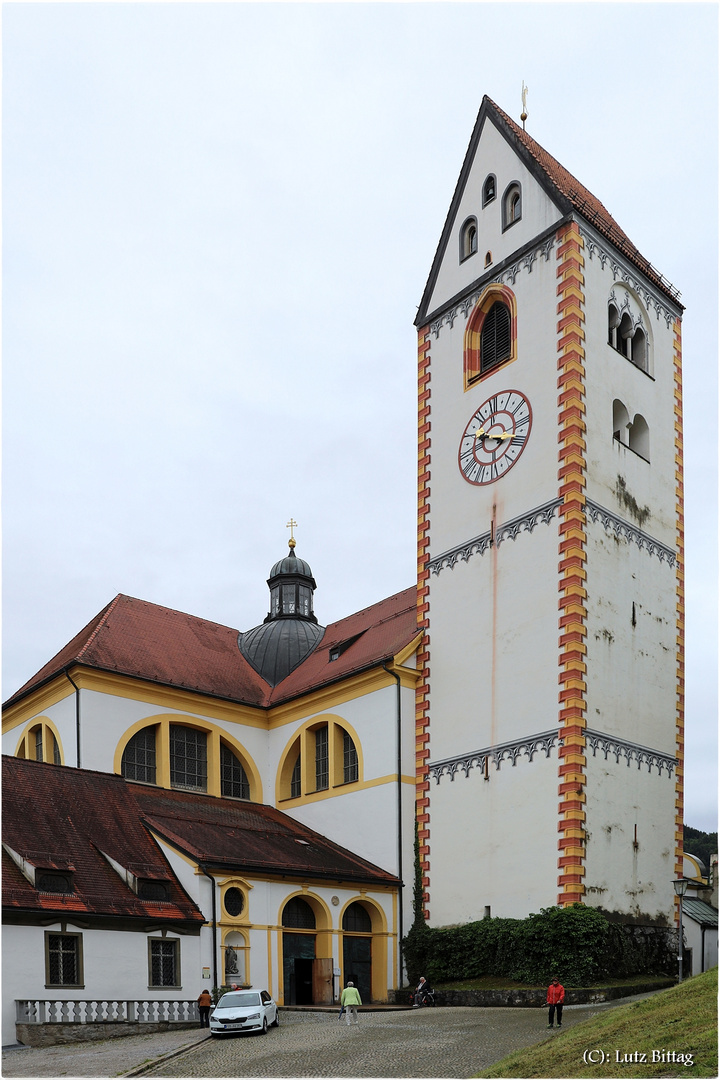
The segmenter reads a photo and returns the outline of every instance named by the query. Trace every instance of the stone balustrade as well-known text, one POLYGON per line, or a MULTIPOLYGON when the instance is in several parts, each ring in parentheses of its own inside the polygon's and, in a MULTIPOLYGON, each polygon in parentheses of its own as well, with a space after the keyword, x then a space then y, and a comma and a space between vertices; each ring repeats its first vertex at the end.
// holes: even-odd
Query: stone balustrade
POLYGON ((100 1039, 165 1030, 171 1027, 190 1027, 199 1023, 199 1013, 196 1000, 162 999, 128 1000, 109 999, 16 999, 16 1030, 18 1042, 33 1046, 45 1046, 62 1043, 100 1039))

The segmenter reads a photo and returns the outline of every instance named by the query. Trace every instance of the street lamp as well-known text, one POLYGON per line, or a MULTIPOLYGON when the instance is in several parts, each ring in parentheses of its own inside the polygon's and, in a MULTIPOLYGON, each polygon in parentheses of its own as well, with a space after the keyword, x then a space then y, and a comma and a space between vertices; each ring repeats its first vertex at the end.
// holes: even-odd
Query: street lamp
POLYGON ((678 961, 678 982, 681 983, 683 976, 683 930, 682 901, 690 883, 688 879, 682 877, 673 880, 673 884, 676 895, 680 898, 679 911, 678 961))

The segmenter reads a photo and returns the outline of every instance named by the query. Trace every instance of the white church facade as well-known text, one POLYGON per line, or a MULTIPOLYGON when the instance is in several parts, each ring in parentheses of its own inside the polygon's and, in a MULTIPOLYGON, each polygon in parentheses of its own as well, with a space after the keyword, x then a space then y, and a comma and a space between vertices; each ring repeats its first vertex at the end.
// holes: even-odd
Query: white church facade
POLYGON ((3 845, 6 970, 3 1042, 13 1041, 14 999, 93 997, 107 955, 117 956, 118 997, 194 999, 203 987, 235 979, 267 987, 280 1003, 331 1000, 340 982, 355 974, 368 998, 382 1001, 402 977, 401 940, 411 925, 416 821, 427 921, 436 927, 491 916, 520 917, 556 904, 589 903, 615 918, 663 926, 677 919, 670 879, 682 872, 683 572, 681 305, 676 290, 645 260, 599 202, 488 98, 484 98, 418 312, 418 584, 330 626, 321 627, 313 610, 314 574, 294 548, 271 569, 266 621, 245 633, 121 594, 3 705, 3 746, 7 768, 3 845), (127 842, 98 811, 83 833, 73 783, 105 792, 103 804, 126 809, 143 856, 134 860, 127 842), (77 808, 53 823, 52 800, 32 800, 41 775, 58 805, 77 808), (72 984, 62 981, 64 948, 72 984), (70 868, 64 841, 78 856, 70 868))

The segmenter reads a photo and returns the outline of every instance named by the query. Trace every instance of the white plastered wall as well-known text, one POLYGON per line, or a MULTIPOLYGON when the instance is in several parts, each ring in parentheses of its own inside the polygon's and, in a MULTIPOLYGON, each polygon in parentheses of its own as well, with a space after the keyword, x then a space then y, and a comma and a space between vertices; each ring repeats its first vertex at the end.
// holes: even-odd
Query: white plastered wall
POLYGON ((520 755, 515 766, 505 760, 498 771, 491 762, 487 781, 476 766, 467 775, 459 769, 452 783, 447 775, 431 785, 431 828, 430 849, 431 883, 429 911, 431 925, 439 926, 483 919, 487 905, 493 917, 524 917, 556 902, 557 852, 557 746, 547 756, 540 750, 531 761, 520 755))
POLYGON ((665 768, 660 776, 656 766, 649 772, 646 763, 639 770, 635 760, 628 765, 622 756, 618 764, 612 754, 607 761, 599 749, 595 755, 587 751, 587 812, 586 873, 584 881, 587 890, 585 902, 609 913, 627 914, 643 922, 672 925, 675 899, 670 880, 674 877, 674 773, 671 778, 665 768))
POLYGON ((61 931, 61 923, 48 926, 4 926, 2 935, 3 981, 3 1046, 15 1042, 15 1000, 29 998, 60 1000, 94 999, 159 1000, 196 999, 202 986, 198 935, 180 935, 168 930, 168 938, 180 941, 180 970, 182 985, 178 988, 149 988, 148 938, 161 936, 159 932, 148 934, 143 932, 103 930, 77 926, 69 920, 65 925, 66 932, 82 934, 83 974, 83 988, 45 986, 45 932, 61 931))
POLYGON ((485 273, 485 257, 488 250, 492 253, 492 263, 497 265, 561 218, 561 214, 497 129, 491 120, 486 120, 479 142, 470 174, 457 211, 446 250, 428 308, 431 313, 485 273), (502 232, 502 202, 504 192, 513 181, 518 181, 522 188, 522 218, 502 232), (460 262, 459 234, 464 222, 471 216, 477 217, 478 227, 478 249, 476 254, 460 262), (482 187, 489 172, 496 175, 496 198, 483 208, 482 201, 482 187))

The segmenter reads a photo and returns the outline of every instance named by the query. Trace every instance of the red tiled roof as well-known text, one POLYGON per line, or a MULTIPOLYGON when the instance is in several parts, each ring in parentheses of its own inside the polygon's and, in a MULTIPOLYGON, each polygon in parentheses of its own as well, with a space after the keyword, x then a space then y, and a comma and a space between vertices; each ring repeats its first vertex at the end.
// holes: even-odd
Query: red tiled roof
POLYGON ((367 669, 393 657, 412 641, 419 631, 417 619, 416 590, 414 586, 328 626, 320 643, 308 658, 275 687, 270 697, 270 705, 294 698, 319 687, 367 669), (330 660, 331 652, 340 645, 340 654, 337 660, 330 660), (355 638, 344 651, 341 646, 355 638))
POLYGON ((3 906, 12 910, 81 912, 99 915, 161 919, 203 924, 203 915, 178 882, 160 848, 142 825, 140 811, 131 786, 118 776, 3 756, 3 843, 36 868, 72 870, 73 894, 40 893, 28 880, 10 856, 3 849, 3 906), (168 901, 142 900, 122 879, 105 857, 109 857, 138 877, 164 880, 168 889, 168 901))
POLYGON ((558 191, 568 199, 575 210, 579 213, 607 238, 656 285, 677 303, 680 293, 652 265, 639 251, 602 203, 565 168, 488 97, 488 103, 508 129, 510 134, 524 146, 558 191))
POLYGON ((204 693, 253 705, 262 705, 268 692, 267 685, 242 656, 238 647, 238 630, 118 593, 113 601, 5 703, 10 704, 72 664, 80 664, 93 668, 137 677, 150 681, 204 693))
POLYGON ((4 704, 9 706, 72 665, 78 664, 263 708, 391 657, 417 634, 414 586, 328 627, 318 649, 273 690, 241 655, 236 629, 120 594, 4 704), (329 668, 327 644, 332 640, 344 640, 362 631, 364 638, 344 654, 341 661, 329 668))
POLYGON ((221 867, 247 873, 279 873, 299 877, 308 876, 377 884, 391 884, 397 881, 394 876, 342 847, 271 806, 213 797, 137 784, 132 786, 146 825, 193 859, 213 867, 221 867))

